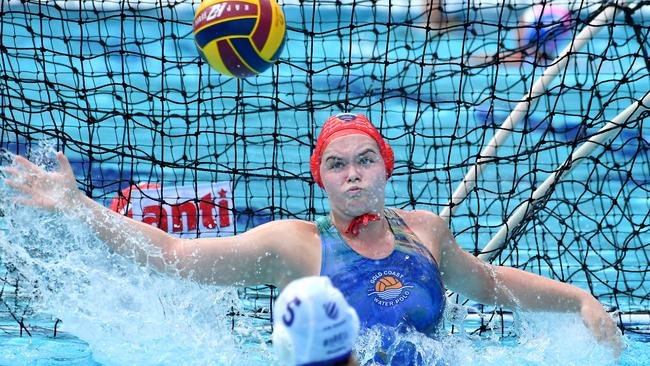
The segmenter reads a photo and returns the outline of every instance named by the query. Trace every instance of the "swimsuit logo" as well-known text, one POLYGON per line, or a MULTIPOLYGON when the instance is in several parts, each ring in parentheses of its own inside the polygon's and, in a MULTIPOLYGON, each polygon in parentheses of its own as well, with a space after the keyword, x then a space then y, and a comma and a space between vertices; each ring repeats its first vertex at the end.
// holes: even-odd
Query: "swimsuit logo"
POLYGON ((371 288, 368 292, 368 296, 373 296, 373 300, 376 304, 387 307, 396 305, 406 300, 411 293, 409 289, 415 287, 405 283, 403 274, 397 271, 385 270, 387 271, 375 272, 370 280, 371 288))

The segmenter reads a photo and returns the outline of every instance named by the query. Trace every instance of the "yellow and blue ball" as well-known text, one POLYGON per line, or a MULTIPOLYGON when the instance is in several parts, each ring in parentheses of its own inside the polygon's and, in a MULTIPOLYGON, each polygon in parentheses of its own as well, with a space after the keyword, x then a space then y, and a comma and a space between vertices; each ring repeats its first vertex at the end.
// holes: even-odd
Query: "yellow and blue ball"
POLYGON ((205 0, 200 5, 195 14, 193 29, 196 44, 202 57, 212 67, 222 74, 242 78, 257 75, 270 67, 278 60, 284 47, 286 36, 286 22, 282 10, 275 0, 205 0))

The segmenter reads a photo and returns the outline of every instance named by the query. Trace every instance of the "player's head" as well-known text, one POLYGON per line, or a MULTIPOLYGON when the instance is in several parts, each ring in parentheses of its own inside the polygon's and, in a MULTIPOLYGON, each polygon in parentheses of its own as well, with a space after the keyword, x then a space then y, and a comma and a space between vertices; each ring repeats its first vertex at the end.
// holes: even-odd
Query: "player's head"
POLYGON ((359 332, 359 319, 355 311, 347 302, 339 290, 335 288, 327 277, 306 277, 290 283, 281 293, 274 305, 274 320, 273 345, 281 361, 290 365, 331 365, 340 364, 351 359, 353 347, 359 332))
POLYGON ((393 151, 391 147, 372 124, 365 115, 361 114, 341 113, 328 118, 322 128, 317 140, 316 146, 310 160, 310 169, 315 182, 323 189, 323 184, 320 171, 323 153, 329 144, 337 138, 353 134, 361 134, 366 135, 373 139, 377 144, 381 157, 383 158, 386 170, 386 180, 392 175, 394 164, 394 158, 393 151))

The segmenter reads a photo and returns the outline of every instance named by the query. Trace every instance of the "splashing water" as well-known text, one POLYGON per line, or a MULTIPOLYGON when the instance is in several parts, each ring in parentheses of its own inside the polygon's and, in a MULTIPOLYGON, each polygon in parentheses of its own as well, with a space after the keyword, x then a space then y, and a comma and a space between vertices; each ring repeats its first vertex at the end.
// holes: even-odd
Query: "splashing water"
MULTIPOLYGON (((610 349, 597 343, 594 338, 578 316, 570 314, 545 313, 521 314, 522 319, 515 323, 514 336, 504 338, 490 335, 476 336, 463 333, 447 334, 443 331, 438 339, 428 337, 416 331, 408 331, 402 334, 393 332, 393 345, 388 353, 393 355, 387 364, 396 364, 394 357, 400 357, 400 352, 407 351, 411 356, 421 360, 421 365, 492 365, 496 366, 507 365, 613 365, 617 363, 610 349), (522 328, 516 328, 518 323, 527 324, 522 328)), ((361 337, 356 350, 361 364, 372 360, 376 351, 380 349, 387 329, 380 327, 374 327, 361 337)), ((625 365, 642 365, 643 361, 635 360, 625 365)))
MULTIPOLYGON (((430 338, 414 330, 401 333, 379 326, 362 335, 356 350, 361 364, 370 363, 378 350, 384 350, 387 355, 386 364, 404 364, 403 355, 407 353, 410 360, 418 360, 417 364, 426 365, 538 365, 614 365, 622 361, 624 365, 642 365, 649 360, 647 355, 641 357, 629 356, 629 351, 618 361, 608 345, 598 344, 590 330, 586 327, 578 314, 538 313, 522 313, 520 301, 499 278, 496 271, 492 266, 485 264, 485 268, 494 281, 495 289, 509 298, 517 310, 509 324, 502 325, 495 321, 490 322, 490 314, 478 314, 478 319, 473 322, 487 323, 486 330, 481 336, 467 334, 465 330, 466 324, 473 321, 467 319, 468 308, 449 300, 445 309, 445 321, 448 326, 454 326, 460 333, 450 334, 447 329, 441 329, 437 338, 430 338), (390 348, 385 350, 386 333, 390 334, 390 348), (513 333, 504 338, 501 334, 513 333)), ((481 324, 471 324, 471 329, 476 329, 481 324)))
MULTIPOLYGON (((14 205, 9 198, 16 194, 0 183, 0 209, 6 213, 4 227, 0 232, 0 258, 3 263, 11 263, 27 280, 22 283, 21 292, 31 292, 31 307, 37 312, 51 315, 63 321, 61 329, 84 341, 64 335, 45 340, 36 337, 15 339, 2 347, 1 364, 72 364, 87 365, 90 358, 105 365, 184 365, 189 364, 212 365, 231 365, 235 359, 237 365, 267 365, 276 363, 273 353, 266 345, 269 336, 244 323, 239 331, 233 333, 225 312, 240 303, 233 289, 198 284, 172 275, 162 275, 146 265, 138 265, 132 260, 113 253, 91 233, 84 224, 59 213, 46 212, 14 205), (76 364, 63 357, 70 352, 83 360, 76 364), (40 363, 43 347, 49 347, 49 359, 40 363)), ((494 365, 512 364, 521 365, 607 365, 616 363, 608 348, 598 344, 577 316, 568 314, 520 314, 513 325, 516 337, 501 339, 499 324, 493 325, 487 336, 473 336, 462 331, 467 309, 461 306, 448 304, 445 323, 456 325, 462 332, 451 335, 443 328, 438 339, 434 339, 413 331, 399 333, 378 327, 370 329, 361 336, 356 347, 356 353, 361 365, 371 360, 382 345, 386 332, 392 333, 395 346, 389 350, 389 360, 393 362, 405 343, 410 357, 421 359, 423 365, 466 365, 471 364, 494 365)), ((621 359, 625 365, 641 365, 650 363, 645 343, 628 342, 630 346, 621 359)), ((132 240, 149 253, 157 251, 135 235, 132 240)), ((42 153, 38 162, 49 161, 52 154, 42 153)))
MULTIPOLYGON (((26 280, 21 283, 21 291, 31 293, 31 306, 37 313, 46 313, 62 320, 62 330, 73 334, 88 343, 95 360, 106 365, 140 364, 144 365, 191 364, 214 365, 231 364, 233 354, 244 355, 245 342, 243 337, 233 334, 226 312, 239 303, 235 290, 228 288, 202 285, 171 275, 163 275, 146 265, 142 266, 127 258, 113 253, 81 222, 57 212, 47 212, 14 204, 10 198, 17 195, 0 183, 0 210, 5 211, 4 231, 0 230, 0 257, 3 263, 11 263, 26 280)), ((268 354, 262 341, 254 357, 268 360, 268 354)), ((254 328, 243 330, 247 338, 256 337, 254 328)), ((140 247, 148 245, 142 238, 132 237, 140 247)), ((157 249, 152 247, 146 252, 155 253, 157 249)), ((54 156, 44 153, 37 157, 54 156)))

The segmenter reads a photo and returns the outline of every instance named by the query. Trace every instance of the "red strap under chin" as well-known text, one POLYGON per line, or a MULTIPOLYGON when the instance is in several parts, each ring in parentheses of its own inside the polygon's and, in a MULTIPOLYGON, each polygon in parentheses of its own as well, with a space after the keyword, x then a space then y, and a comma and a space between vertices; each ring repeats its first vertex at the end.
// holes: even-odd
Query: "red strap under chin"
POLYGON ((359 233, 361 223, 367 227, 370 221, 378 221, 382 218, 377 214, 373 214, 366 213, 356 217, 351 221, 345 232, 347 234, 351 234, 356 237, 359 233))

